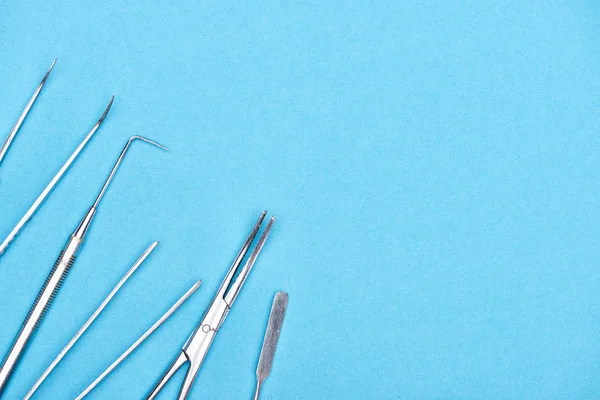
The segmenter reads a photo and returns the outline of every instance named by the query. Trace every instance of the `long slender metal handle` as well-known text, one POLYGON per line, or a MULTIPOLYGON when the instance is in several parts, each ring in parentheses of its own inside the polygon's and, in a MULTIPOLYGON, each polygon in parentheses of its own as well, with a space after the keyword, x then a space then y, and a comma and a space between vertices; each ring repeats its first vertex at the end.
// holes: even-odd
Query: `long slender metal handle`
POLYGON ((165 322, 169 319, 172 314, 179 309, 179 308, 200 286, 203 281, 197 281, 166 313, 162 316, 115 361, 82 392, 77 396, 75 400, 80 400, 84 398, 108 375, 117 367, 132 353, 153 333, 165 322))
POLYGON ((101 117, 72 154, 67 160, 38 197, 30 207, 23 217, 19 221, 0 246, 0 256, 4 253, 13 241, 42 205, 54 189, 64 176, 66 174, 95 134, 103 122, 112 106, 115 97, 113 96, 101 117))
POLYGON ((55 58, 49 69, 46 73, 42 80, 35 91, 13 127, 5 141, 0 148, 0 162, 1 164, 11 144, 25 119, 42 89, 57 60, 55 58))
POLYGON ((157 246, 159 242, 155 241, 149 246, 134 264, 126 273, 85 323, 61 351, 43 373, 26 395, 23 400, 29 400, 44 381, 58 364, 66 355, 101 313, 128 280, 138 269, 157 246))
POLYGON ((255 392, 253 398, 253 400, 259 400, 262 387, 262 385, 263 381, 257 381, 255 392))
POLYGON ((55 298, 74 262, 75 262, 77 251, 82 242, 77 237, 71 237, 64 249, 60 254, 38 295, 27 316, 11 348, 5 357, 0 372, 0 397, 4 390, 20 358, 33 335, 38 328, 55 298))
POLYGON ((178 356, 172 364, 171 364, 167 370, 147 396, 145 400, 153 400, 157 397, 159 393, 173 376, 182 366, 189 362, 184 352, 180 352, 178 356))

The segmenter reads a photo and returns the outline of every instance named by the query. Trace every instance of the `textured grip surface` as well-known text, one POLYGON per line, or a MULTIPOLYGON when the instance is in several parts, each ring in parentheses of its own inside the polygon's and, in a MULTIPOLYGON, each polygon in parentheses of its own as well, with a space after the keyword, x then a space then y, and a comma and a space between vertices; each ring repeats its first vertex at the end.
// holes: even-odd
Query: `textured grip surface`
POLYGON ((66 265, 62 269, 62 273, 58 270, 61 265, 65 263, 64 256, 64 249, 60 254, 47 278, 46 279, 43 286, 39 292, 34 303, 30 309, 24 322, 24 325, 27 325, 45 292, 50 289, 48 287, 56 273, 60 273, 60 277, 52 289, 52 291, 48 300, 45 304, 33 328, 37 329, 44 318, 49 307, 50 307, 54 300, 58 291, 61 287, 77 256, 73 255, 66 261, 66 265))
POLYGON ((274 356, 288 303, 288 295, 284 292, 278 292, 274 299, 270 316, 262 348, 256 373, 258 380, 261 381, 267 378, 271 371, 274 356))

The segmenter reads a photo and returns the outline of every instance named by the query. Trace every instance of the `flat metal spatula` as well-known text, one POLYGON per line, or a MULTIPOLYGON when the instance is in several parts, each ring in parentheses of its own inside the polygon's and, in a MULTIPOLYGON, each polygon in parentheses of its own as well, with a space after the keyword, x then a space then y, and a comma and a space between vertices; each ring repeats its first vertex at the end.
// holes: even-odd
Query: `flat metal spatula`
POLYGON ((257 382, 255 393, 253 399, 258 400, 263 383, 267 378, 271 372, 273 360, 280 334, 288 302, 288 294, 284 292, 278 292, 274 298, 266 332, 256 372, 257 382))

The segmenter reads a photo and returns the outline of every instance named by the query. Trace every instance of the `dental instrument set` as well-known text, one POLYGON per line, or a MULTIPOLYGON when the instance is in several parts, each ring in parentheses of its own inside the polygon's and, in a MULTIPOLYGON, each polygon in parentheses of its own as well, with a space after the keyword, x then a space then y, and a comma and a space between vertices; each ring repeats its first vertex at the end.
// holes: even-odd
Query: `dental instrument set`
MULTIPOLYGON (((212 301, 197 325, 183 345, 174 361, 147 395, 148 400, 155 399, 177 371, 187 364, 187 370, 179 391, 178 400, 188 399, 194 383, 217 334, 221 328, 260 254, 274 225, 275 217, 270 218, 253 248, 254 243, 268 214, 263 210, 252 230, 234 259, 212 301)), ((143 136, 134 135, 129 138, 111 168, 96 197, 68 239, 33 302, 15 338, 0 365, 0 399, 5 393, 6 389, 25 353, 62 287, 80 252, 85 239, 104 197, 132 144, 140 141, 167 151, 164 146, 143 136)), ((95 322, 108 306, 112 304, 123 287, 157 247, 159 241, 155 241, 146 249, 89 316, 87 320, 71 338, 42 373, 22 399, 27 400, 36 397, 52 373, 95 322)), ((17 236, 45 203, 50 195, 70 170, 104 122, 114 102, 113 95, 100 117, 0 245, 1 257, 17 236)), ((288 295, 284 292, 278 292, 274 299, 256 372, 257 384, 253 398, 258 400, 263 383, 270 373, 288 302, 288 295)), ((174 314, 200 287, 202 281, 197 280, 187 291, 111 364, 78 395, 75 400, 83 399, 102 382, 174 314)), ((0 148, 0 165, 5 158, 24 122, 46 83, 56 63, 55 59, 43 78, 0 148)), ((187 320, 197 319, 197 311, 188 310, 185 315, 187 320)), ((68 207, 76 207, 74 200, 67 200, 68 207)))

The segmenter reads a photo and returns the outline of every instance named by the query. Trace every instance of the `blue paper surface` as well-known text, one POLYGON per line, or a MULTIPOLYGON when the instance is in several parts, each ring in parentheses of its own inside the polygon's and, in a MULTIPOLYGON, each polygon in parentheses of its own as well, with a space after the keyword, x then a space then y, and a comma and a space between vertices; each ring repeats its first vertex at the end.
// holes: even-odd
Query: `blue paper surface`
MULTIPOLYGON (((600 288, 598 230, 600 223, 600 3, 595 1, 335 2, 179 2, 52 1, 0 3, 0 141, 7 133, 54 57, 57 65, 0 170, 0 236, 7 234, 95 122, 114 93, 115 104, 100 132, 34 219, 0 261, 0 353, 7 349, 66 239, 89 206, 128 136, 142 134, 171 148, 169 154, 139 143, 132 149, 102 203, 83 250, 2 399, 20 398, 146 247, 156 239, 162 243, 40 389, 37 399, 73 399, 199 278, 205 282, 197 294, 137 352, 90 395, 89 399, 134 399, 143 397, 175 356, 211 300, 226 271, 262 209, 279 216, 274 231, 208 355, 191 394, 192 399, 246 399, 253 393, 255 370, 273 296, 279 289, 289 292, 289 307, 271 375, 264 387, 262 399, 600 399, 600 288)), ((180 372, 161 398, 174 398, 183 376, 180 372)))

